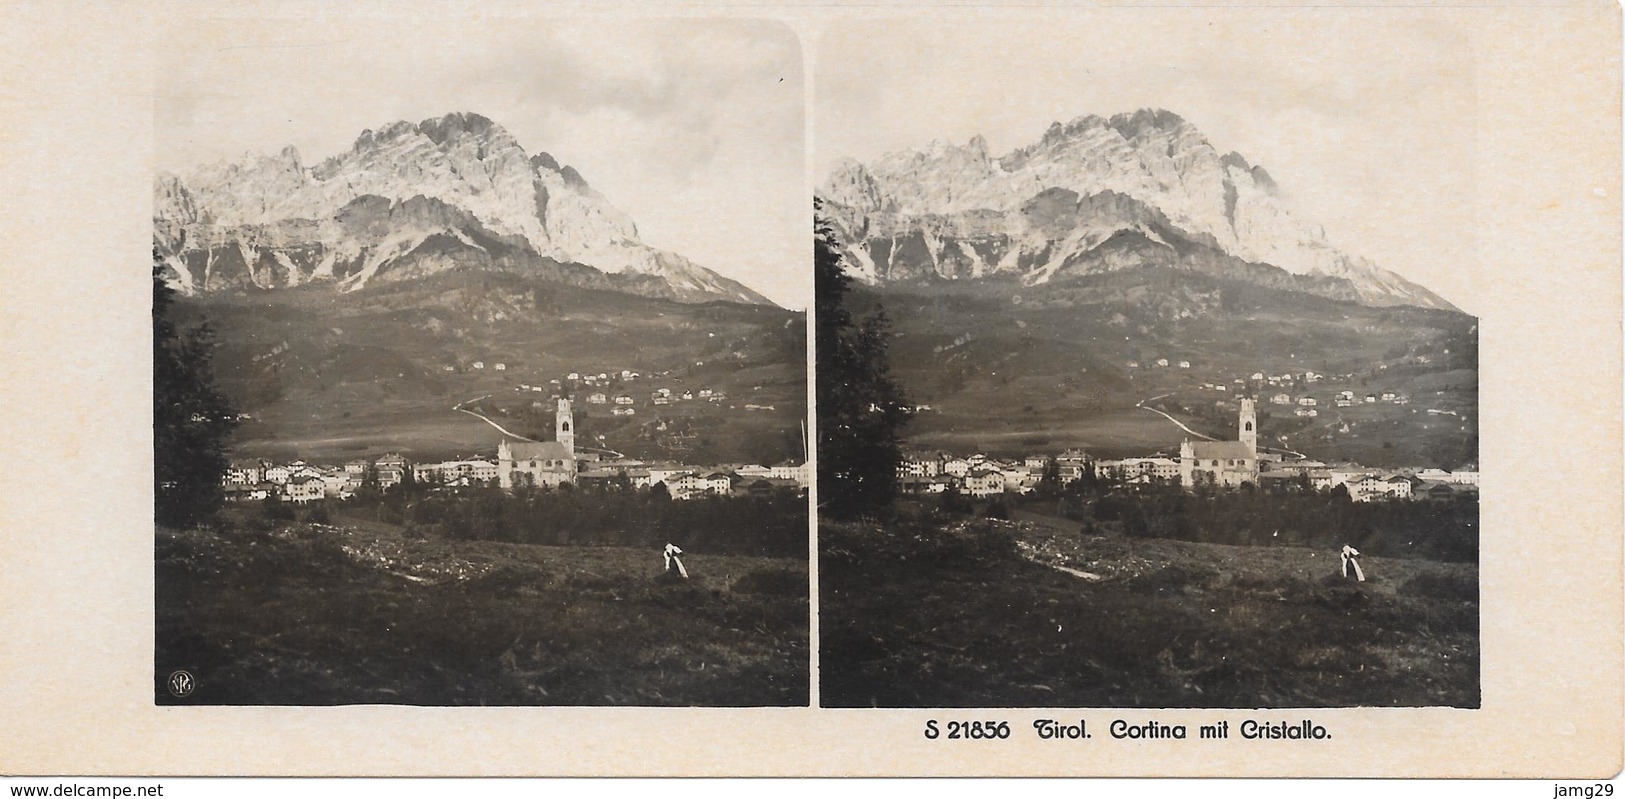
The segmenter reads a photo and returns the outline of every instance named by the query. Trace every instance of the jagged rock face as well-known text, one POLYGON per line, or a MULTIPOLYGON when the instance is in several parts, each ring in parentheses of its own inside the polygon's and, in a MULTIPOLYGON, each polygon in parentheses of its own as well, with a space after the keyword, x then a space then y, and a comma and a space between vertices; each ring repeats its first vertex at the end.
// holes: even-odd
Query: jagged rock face
POLYGON ((848 161, 838 165, 819 192, 826 215, 845 245, 851 271, 862 280, 880 282, 937 277, 955 279, 1007 274, 1032 286, 1096 272, 1150 265, 1225 271, 1227 261, 1240 276, 1266 277, 1269 266, 1283 272, 1270 281, 1314 287, 1315 292, 1370 304, 1452 308, 1450 304, 1419 285, 1328 245, 1322 228, 1292 211, 1267 172, 1235 153, 1220 154, 1193 125, 1168 111, 1146 110, 1105 118, 1090 115, 1050 127, 1039 141, 995 159, 980 136, 961 146, 936 141, 923 150, 889 154, 869 165, 848 161))
MULTIPOLYGON (((349 150, 307 168, 296 149, 204 167, 186 178, 162 174, 155 183, 153 251, 176 287, 188 293, 247 287, 274 288, 327 280, 343 292, 459 267, 544 268, 537 263, 584 264, 606 272, 657 277, 666 284, 665 295, 685 301, 727 300, 766 304, 761 295, 686 259, 642 244, 633 221, 590 187, 577 171, 544 152, 529 156, 507 131, 482 115, 461 113, 415 123, 401 122, 362 132, 349 150)), ((648 294, 650 280, 619 281, 648 294)))

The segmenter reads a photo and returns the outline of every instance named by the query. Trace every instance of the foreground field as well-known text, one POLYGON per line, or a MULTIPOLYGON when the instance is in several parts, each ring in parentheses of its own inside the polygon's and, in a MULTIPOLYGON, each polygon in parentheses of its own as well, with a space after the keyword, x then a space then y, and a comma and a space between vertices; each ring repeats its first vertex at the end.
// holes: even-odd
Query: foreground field
POLYGON ((1290 707, 1479 705, 1477 567, 1420 560, 1364 558, 1369 581, 1353 584, 1338 577, 1338 553, 1294 547, 1238 547, 1147 539, 1083 536, 1035 522, 934 518, 885 525, 820 523, 821 703, 836 707, 1290 707))
POLYGON ((325 704, 770 706, 806 704, 809 686, 807 570, 805 560, 688 554, 691 581, 665 580, 659 551, 613 547, 559 547, 404 539, 383 524, 335 527, 304 524, 266 531, 159 531, 157 546, 157 700, 166 704, 325 704), (195 694, 177 701, 161 685, 174 669, 187 669, 198 679, 195 694))

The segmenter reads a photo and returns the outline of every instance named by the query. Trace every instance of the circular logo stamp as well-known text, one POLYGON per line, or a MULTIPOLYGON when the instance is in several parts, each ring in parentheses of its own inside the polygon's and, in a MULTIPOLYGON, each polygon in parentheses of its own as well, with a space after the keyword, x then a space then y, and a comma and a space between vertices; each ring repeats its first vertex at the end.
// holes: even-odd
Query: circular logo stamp
POLYGON ((191 673, 183 669, 172 671, 167 680, 167 687, 172 696, 179 698, 184 698, 192 694, 196 687, 196 680, 191 673))

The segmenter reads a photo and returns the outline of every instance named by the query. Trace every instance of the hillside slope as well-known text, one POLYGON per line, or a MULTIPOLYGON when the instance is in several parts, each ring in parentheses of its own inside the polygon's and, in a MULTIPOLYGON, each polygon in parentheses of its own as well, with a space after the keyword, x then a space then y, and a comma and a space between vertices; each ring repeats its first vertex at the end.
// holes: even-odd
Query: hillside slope
POLYGON ((418 460, 493 450, 500 434, 472 416, 452 411, 457 404, 489 394, 521 434, 550 434, 552 420, 522 416, 531 403, 570 389, 577 392, 578 424, 584 443, 652 457, 683 457, 702 462, 799 458, 799 423, 806 411, 805 316, 773 307, 722 302, 698 304, 648 298, 506 272, 450 271, 345 295, 312 286, 253 293, 226 292, 190 298, 179 304, 183 324, 206 318, 218 336, 214 371, 223 390, 249 418, 238 429, 233 448, 241 455, 341 459, 396 450, 418 460), (641 380, 608 389, 638 396, 637 416, 622 419, 581 401, 587 391, 548 382, 573 372, 614 373, 639 371, 641 380), (658 385, 686 385, 726 391, 731 403, 708 403, 691 411, 649 407, 649 393, 658 385), (687 413, 701 429, 682 451, 672 451, 645 430, 687 413), (518 392, 522 384, 541 385, 546 393, 518 392), (743 410, 745 402, 771 410, 743 410), (671 373, 655 383, 652 374, 671 373))
POLYGON ((1477 425, 1456 424, 1477 416, 1477 319, 1455 311, 1372 306, 1169 268, 1146 268, 1100 274, 1034 291, 1012 278, 929 284, 896 284, 859 288, 848 298, 858 314, 883 308, 892 325, 892 367, 912 402, 930 408, 916 414, 906 432, 912 446, 1013 454, 1084 446, 1101 455, 1129 455, 1176 448, 1185 433, 1136 404, 1163 395, 1189 423, 1217 437, 1233 437, 1234 394, 1318 396, 1324 417, 1310 421, 1293 415, 1293 408, 1262 403, 1261 429, 1267 441, 1326 459, 1360 458, 1372 465, 1476 460, 1477 425), (1415 395, 1407 407, 1383 406, 1380 435, 1360 444, 1358 425, 1348 435, 1322 425, 1336 418, 1331 396, 1344 389, 1360 393, 1391 391, 1415 395), (1249 379, 1254 374, 1305 373, 1349 377, 1278 389, 1249 379), (1426 415, 1427 408, 1448 409, 1462 416, 1426 415), (1223 392, 1203 388, 1204 384, 1225 385, 1223 392))

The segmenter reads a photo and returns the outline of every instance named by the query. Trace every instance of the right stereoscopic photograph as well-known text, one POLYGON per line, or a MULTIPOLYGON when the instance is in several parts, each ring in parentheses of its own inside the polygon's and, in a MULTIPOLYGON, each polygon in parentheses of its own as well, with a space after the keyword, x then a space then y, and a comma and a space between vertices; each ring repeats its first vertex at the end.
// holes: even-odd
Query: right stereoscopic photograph
POLYGON ((1396 16, 1374 42, 1371 26, 1345 29, 1323 14, 1226 15, 1196 32, 1185 15, 1142 10, 1035 24, 899 20, 827 28, 813 46, 814 102, 820 704, 827 707, 1480 707, 1477 268, 1473 228, 1475 77, 1469 43, 1449 27, 1396 16))

